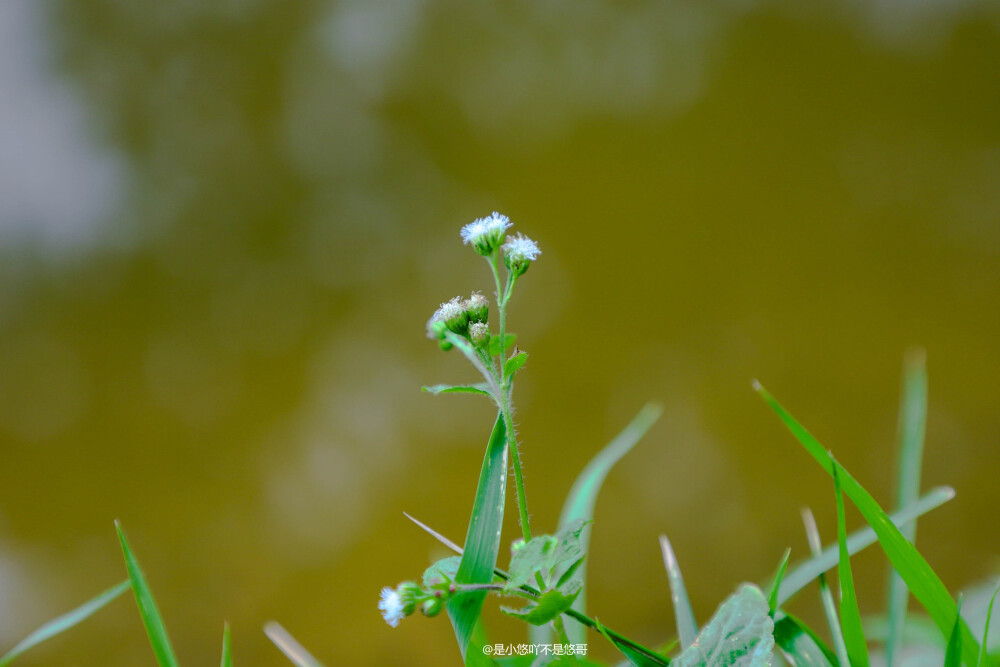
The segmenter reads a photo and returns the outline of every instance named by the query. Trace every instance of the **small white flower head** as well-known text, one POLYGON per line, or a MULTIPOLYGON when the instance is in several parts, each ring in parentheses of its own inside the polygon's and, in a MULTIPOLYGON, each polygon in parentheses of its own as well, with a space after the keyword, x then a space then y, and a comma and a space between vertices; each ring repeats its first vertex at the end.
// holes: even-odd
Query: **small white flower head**
POLYGON ((486 297, 479 292, 473 292, 468 299, 465 300, 463 305, 468 314, 470 321, 476 323, 486 322, 488 320, 489 308, 489 303, 486 297))
POLYGON ((393 589, 389 587, 384 587, 381 592, 381 597, 378 605, 384 619, 391 627, 396 627, 401 619, 405 617, 402 601, 398 593, 393 589))
POLYGON ((490 339, 490 333, 488 325, 484 322, 476 322, 472 324, 471 323, 469 335, 471 341, 478 347, 485 347, 488 343, 490 339))
POLYGON ((470 245, 481 255, 487 256, 494 252, 500 245, 504 238, 506 230, 510 228, 512 224, 508 217, 497 212, 493 212, 491 216, 480 218, 464 226, 461 231, 461 236, 465 244, 470 245))
POLYGON ((535 242, 522 234, 518 233, 516 237, 507 237, 506 243, 502 246, 504 253, 504 261, 506 266, 515 276, 519 276, 526 272, 531 262, 535 260, 541 251, 535 242))

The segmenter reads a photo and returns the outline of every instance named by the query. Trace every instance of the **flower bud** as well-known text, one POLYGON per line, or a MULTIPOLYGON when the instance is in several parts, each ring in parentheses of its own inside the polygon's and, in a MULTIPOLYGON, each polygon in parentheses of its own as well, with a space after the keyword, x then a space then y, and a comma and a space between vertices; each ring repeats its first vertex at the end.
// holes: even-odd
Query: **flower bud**
POLYGON ((473 292, 468 299, 463 302, 463 306, 468 314, 470 322, 479 323, 483 323, 487 322, 489 313, 489 302, 480 292, 473 292))
POLYGON ((434 598, 430 598, 424 601, 421 607, 421 610, 423 614, 429 617, 435 616, 441 612, 444 606, 444 600, 435 596, 434 598))
POLYGON ((491 336, 488 325, 483 322, 475 322, 470 326, 469 333, 470 340, 478 347, 485 348, 488 344, 491 336))
POLYGON ((504 253, 504 262, 509 271, 515 276, 519 276, 525 273, 531 264, 541 252, 536 243, 527 237, 519 233, 516 237, 507 237, 506 243, 502 246, 504 253))
POLYGON ((476 252, 485 256, 491 255, 502 243, 506 231, 511 225, 508 217, 495 212, 490 216, 478 219, 464 226, 461 231, 461 236, 465 244, 472 245, 476 252))
POLYGON ((401 603, 403 613, 407 616, 413 613, 416 609, 418 602, 423 598, 424 594, 422 587, 411 581, 400 583, 396 590, 401 603))
POLYGON ((464 336, 468 333, 469 319, 469 315, 464 307, 464 303, 461 297, 456 297, 451 300, 442 304, 435 316, 443 322, 448 330, 464 336))

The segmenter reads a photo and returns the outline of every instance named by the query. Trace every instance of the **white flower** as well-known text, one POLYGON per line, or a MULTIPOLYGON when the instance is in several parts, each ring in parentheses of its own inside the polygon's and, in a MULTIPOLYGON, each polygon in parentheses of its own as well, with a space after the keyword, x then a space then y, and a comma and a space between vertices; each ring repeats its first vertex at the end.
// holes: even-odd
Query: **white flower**
POLYGON ((507 237, 507 242, 502 246, 508 261, 518 263, 526 261, 534 261, 541 252, 537 245, 534 241, 520 233, 515 237, 507 237))
POLYGON ((405 616, 401 599, 398 593, 393 589, 389 587, 384 587, 381 592, 381 598, 378 606, 381 611, 383 617, 390 626, 396 627, 401 619, 405 616))
POLYGON ((512 226, 508 217, 497 212, 493 212, 491 216, 480 218, 464 226, 461 231, 461 236, 465 244, 472 245, 477 252, 483 255, 489 255, 499 246, 507 229, 512 226))

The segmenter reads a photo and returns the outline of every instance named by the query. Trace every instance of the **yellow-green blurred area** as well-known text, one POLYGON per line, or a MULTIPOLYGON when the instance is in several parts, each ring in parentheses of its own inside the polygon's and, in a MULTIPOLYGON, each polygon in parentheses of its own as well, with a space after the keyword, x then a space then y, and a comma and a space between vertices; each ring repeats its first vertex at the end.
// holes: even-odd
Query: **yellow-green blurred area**
MULTIPOLYGON (((425 336, 424 323, 440 302, 475 289, 493 295, 488 267, 458 236, 461 225, 497 209, 544 251, 517 287, 508 322, 529 358, 514 392, 534 531, 554 531, 563 499, 580 469, 650 398, 663 402, 664 418, 609 477, 597 505, 589 567, 589 612, 643 643, 657 644, 675 633, 657 535, 670 535, 700 622, 742 581, 766 581, 789 545, 794 561, 809 553, 798 510, 811 505, 827 542, 835 537, 834 488, 750 388, 756 376, 885 504, 892 506, 897 404, 904 351, 915 344, 927 349, 930 391, 923 488, 953 484, 958 498, 921 521, 917 544, 952 591, 997 573, 1000 448, 1000 8, 989 0, 559 2, 513 3, 234 0, 158 2, 2 0, 0 24, 0 653, 40 624, 126 577, 112 522, 121 518, 159 602, 183 665, 217 661, 224 619, 232 623, 236 665, 288 665, 260 629, 275 618, 328 665, 446 665, 460 662, 447 619, 410 618, 391 630, 376 610, 380 587, 415 578, 444 551, 402 516, 405 510, 461 543, 494 413, 486 399, 420 393, 421 384, 475 381, 475 372, 457 352, 442 353, 425 336)), ((81 626, 24 656, 20 665, 153 665, 134 601, 123 598, 81 626)), ((886 560, 875 549, 854 559, 862 613, 884 610, 886 560)), ((494 641, 525 642, 524 626, 499 615, 492 599, 487 617, 494 641)), ((518 531, 511 485, 501 560, 518 531)), ((791 608, 822 621, 812 590, 791 608)), ((591 635, 591 656, 614 658, 605 641, 591 635)))

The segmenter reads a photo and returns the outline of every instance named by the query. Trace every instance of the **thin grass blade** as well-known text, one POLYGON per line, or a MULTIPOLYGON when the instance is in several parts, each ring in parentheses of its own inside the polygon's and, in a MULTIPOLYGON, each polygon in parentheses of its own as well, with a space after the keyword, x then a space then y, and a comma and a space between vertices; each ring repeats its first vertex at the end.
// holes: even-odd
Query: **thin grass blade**
POLYGON ((840 481, 840 465, 833 460, 833 476, 835 488, 838 525, 838 539, 840 558, 838 568, 838 576, 841 594, 840 619, 841 629, 849 660, 848 664, 854 667, 867 667, 869 663, 868 652, 860 615, 847 544, 845 509, 840 481))
MULTIPOLYGON (((559 522, 560 530, 579 518, 590 522, 593 518, 597 496, 610 470, 627 454, 658 420, 662 413, 662 407, 655 403, 647 403, 628 425, 591 460, 576 479, 563 506, 559 522)), ((585 628, 574 621, 566 619, 565 627, 571 643, 583 643, 585 639, 585 628)), ((586 560, 581 566, 580 575, 584 582, 584 587, 571 608, 586 614, 586 560)), ((551 644, 551 634, 547 625, 532 629, 532 641, 536 644, 551 644)), ((581 534, 580 543, 585 552, 589 551, 591 529, 588 525, 581 534)))
MULTIPOLYGON (((778 597, 779 606, 785 603, 820 575, 836 566, 839 560, 839 545, 834 543, 819 554, 792 568, 783 580, 778 597)), ((895 525, 899 526, 938 507, 954 498, 955 492, 949 487, 938 487, 925 494, 920 500, 901 511, 893 514, 890 518, 895 525)), ((852 533, 847 539, 848 551, 852 556, 878 541, 876 533, 869 525, 852 533)))
MULTIPOLYGON (((919 494, 924 443, 927 406, 927 381, 924 350, 912 350, 907 356, 904 366, 904 373, 898 424, 898 470, 896 494, 896 509, 907 506, 916 500, 919 494)), ((894 567, 889 568, 888 608, 888 636, 885 648, 887 667, 893 667, 900 644, 910 592, 894 567)), ((900 532, 910 543, 915 543, 917 521, 900 527, 900 532)))
MULTIPOLYGON (((455 581, 460 584, 481 583, 490 583, 499 553, 501 530, 503 521, 508 464, 507 436, 502 415, 498 414, 486 451, 469 524, 464 550, 455 581)), ((446 607, 453 626, 463 659, 465 659, 472 634, 480 615, 486 593, 479 591, 457 595, 449 600, 446 607)))
POLYGON ((232 667, 231 648, 231 640, 230 627, 227 621, 224 626, 224 630, 222 648, 221 667, 232 667))
POLYGON ((73 627, 89 617, 115 599, 130 588, 130 581, 124 581, 110 588, 75 609, 44 624, 26 637, 3 656, 0 660, 0 667, 5 667, 22 654, 33 647, 73 627))
POLYGON ((771 617, 773 618, 778 608, 778 593, 780 589, 782 581, 785 575, 791 552, 791 548, 787 548, 781 560, 768 595, 768 603, 771 617))
MULTIPOLYGON (((840 665, 849 665, 846 647, 840 625, 837 612, 832 593, 827 583, 825 573, 819 573, 818 578, 821 598, 836 652, 837 660, 840 665)), ((811 510, 803 507, 802 516, 810 548, 814 556, 820 555, 822 551, 821 542, 817 526, 811 510)))
POLYGON ((697 638, 699 630, 689 601, 680 568, 669 540, 665 535, 660 535, 660 543, 671 592, 677 628, 682 650, 688 648, 697 638))
MULTIPOLYGON (((836 657, 821 639, 807 626, 795 617, 783 612, 783 617, 776 621, 774 628, 774 635, 775 643, 795 667, 833 667, 838 664, 836 657)), ((839 665, 846 665, 846 661, 839 665)))
POLYGON ((986 663, 987 646, 989 642, 989 629, 994 603, 1000 590, 1000 583, 992 595, 988 606, 983 635, 983 640, 979 656, 977 663, 977 667, 983 667, 986 663))
POLYGON ((155 656, 160 667, 177 667, 178 664, 167 634, 166 628, 160 615, 151 591, 146 581, 138 562, 129 545, 120 522, 116 520, 115 524, 122 549, 131 585, 135 599, 155 656))
POLYGON ((960 631, 961 625, 959 621, 961 612, 962 600, 961 594, 959 594, 957 605, 959 614, 953 627, 951 635, 949 639, 945 654, 944 667, 960 667, 962 656, 961 644, 962 640, 962 636, 960 631))
POLYGON ((264 631, 267 636, 296 667, 323 667, 321 663, 315 658, 286 630, 278 622, 270 621, 264 625, 264 631))
MULTIPOLYGON (((875 532, 885 553, 912 593, 927 611, 943 634, 948 637, 958 616, 955 603, 940 578, 914 546, 903 536, 869 492, 842 466, 838 470, 843 491, 852 501, 875 532)), ((829 474, 833 475, 833 461, 822 445, 761 386, 755 383, 758 392, 807 451, 829 474)), ((959 616, 961 626, 963 662, 968 665, 974 665, 978 658, 979 644, 959 616)))

